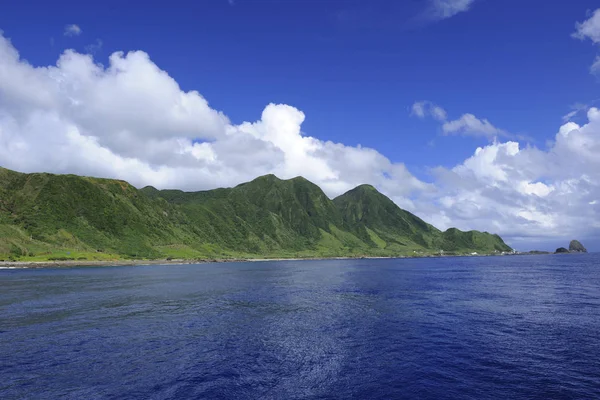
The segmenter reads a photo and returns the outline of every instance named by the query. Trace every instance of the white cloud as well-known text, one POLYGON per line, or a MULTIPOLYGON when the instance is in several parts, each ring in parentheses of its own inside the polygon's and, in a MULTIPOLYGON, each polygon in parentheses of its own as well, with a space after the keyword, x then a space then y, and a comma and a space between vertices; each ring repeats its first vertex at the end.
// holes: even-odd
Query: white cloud
POLYGON ((424 118, 426 115, 425 106, 425 102, 415 102, 412 107, 412 115, 414 115, 420 118, 424 118))
POLYGON ((431 0, 430 9, 430 14, 433 19, 441 20, 444 19, 449 18, 459 13, 468 11, 474 2, 476 0, 431 0))
POLYGON ((589 39, 596 44, 600 43, 600 8, 595 10, 589 18, 583 22, 576 23, 576 32, 572 36, 578 39, 582 40, 589 39))
MULTIPOLYGON (((589 39, 595 44, 600 44, 600 8, 593 12, 589 18, 583 22, 579 23, 580 22, 576 23, 576 31, 571 35, 575 38, 582 40, 589 39)), ((600 56, 597 56, 594 62, 590 68, 590 72, 593 74, 600 74, 600 56)))
POLYGON ((492 125, 487 119, 479 119, 474 115, 469 113, 462 115, 459 119, 453 120, 448 120, 447 112, 441 107, 429 101, 418 101, 413 104, 411 108, 411 115, 416 116, 422 119, 428 117, 430 117, 442 123, 442 131, 444 135, 457 135, 481 137, 485 137, 491 140, 497 137, 513 137, 509 133, 492 125))
POLYGON ((77 36, 81 34, 82 33, 82 29, 77 25, 75 24, 65 25, 64 34, 66 36, 77 36))
POLYGON ((518 191, 525 194, 530 195, 535 195, 539 197, 545 197, 549 195, 554 189, 554 188, 545 184, 541 182, 532 183, 525 181, 521 181, 518 185, 518 191))
MULTIPOLYGON (((471 157, 452 168, 437 167, 432 170, 433 183, 420 181, 401 163, 393 162, 374 149, 319 140, 302 132, 305 114, 290 105, 268 104, 257 121, 233 123, 223 113, 212 108, 204 97, 195 91, 183 92, 177 82, 140 51, 111 54, 106 67, 96 63, 92 56, 69 50, 64 52, 54 66, 36 67, 26 63, 7 39, 0 35, 0 165, 24 172, 40 171, 81 174, 125 179, 137 186, 153 185, 157 187, 195 190, 234 185, 271 172, 285 179, 301 175, 318 184, 332 197, 362 183, 372 183, 397 203, 441 228, 453 226, 497 232, 514 244, 520 238, 582 238, 600 231, 600 111, 595 108, 587 109, 587 123, 566 122, 559 130, 549 148, 524 147, 517 141, 493 142, 476 150, 471 157)), ((420 102, 412 107, 413 114, 420 117, 431 117, 448 124, 448 132, 466 134, 470 131, 494 132, 495 127, 485 120, 464 117, 448 122, 444 109, 429 102, 420 102)))
POLYGON ((322 141, 304 134, 301 129, 305 116, 301 111, 288 105, 268 104, 257 121, 234 124, 223 113, 211 108, 207 100, 195 91, 183 92, 175 80, 151 61, 147 54, 140 51, 112 54, 106 67, 96 63, 91 55, 68 50, 61 55, 55 66, 35 67, 20 59, 18 53, 8 40, 0 36, 0 165, 22 171, 68 172, 125 179, 137 186, 152 185, 161 188, 171 187, 194 190, 234 185, 272 172, 285 179, 301 175, 319 184, 332 196, 368 181, 383 188, 400 200, 416 190, 427 190, 428 185, 413 177, 402 163, 394 163, 373 149, 322 141))
POLYGON ((433 170, 436 179, 438 208, 427 208, 426 203, 415 202, 421 214, 433 221, 441 221, 443 226, 455 225, 464 229, 479 229, 495 231, 513 239, 522 238, 564 238, 585 237, 597 234, 600 229, 600 212, 595 202, 600 196, 600 111, 594 107, 587 112, 588 122, 581 126, 572 122, 565 123, 559 130, 551 147, 546 150, 530 147, 522 148, 518 142, 511 141, 503 143, 497 142, 477 149, 471 157, 451 169, 438 167, 433 170))
POLYGON ((506 132, 494 126, 486 119, 479 119, 472 114, 463 114, 463 116, 456 120, 445 122, 442 127, 443 132, 447 135, 454 134, 460 134, 468 136, 483 136, 491 139, 500 136, 508 136, 506 132))
POLYGON ((427 101, 420 101, 414 103, 411 108, 411 114, 420 118, 424 118, 430 116, 435 119, 439 121, 444 121, 447 119, 447 115, 446 111, 442 108, 431 102, 427 101))

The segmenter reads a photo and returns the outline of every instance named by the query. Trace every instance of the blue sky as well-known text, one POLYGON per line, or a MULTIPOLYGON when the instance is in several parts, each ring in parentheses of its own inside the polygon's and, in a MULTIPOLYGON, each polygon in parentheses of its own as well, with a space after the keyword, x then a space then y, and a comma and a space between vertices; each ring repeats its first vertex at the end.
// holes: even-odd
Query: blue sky
MULTIPOLYGON (((442 225, 454 223, 462 228, 480 228, 479 219, 492 217, 467 212, 457 216, 435 211, 456 191, 439 188, 447 185, 432 168, 452 169, 473 156, 476 148, 489 146, 495 138, 500 142, 518 141, 521 149, 530 147, 549 154, 564 117, 577 103, 585 106, 572 120, 583 127, 588 121, 586 113, 599 97, 597 78, 589 70, 599 52, 592 37, 573 38, 577 23, 590 18, 598 3, 594 1, 439 0, 407 1, 212 0, 198 1, 95 2, 65 1, 22 1, 4 6, 0 18, 0 28, 20 55, 20 61, 37 68, 55 64, 65 49, 73 49, 79 54, 88 54, 105 67, 110 65, 108 57, 115 52, 140 50, 148 54, 150 61, 176 81, 182 92, 197 91, 210 103, 211 109, 221 111, 232 125, 258 121, 268 103, 285 104, 302 111, 306 118, 301 126, 302 134, 354 148, 359 145, 375 150, 392 164, 402 164, 419 183, 404 189, 400 178, 375 184, 402 206, 442 225), (442 123, 459 119, 467 113, 494 126, 493 134, 470 134, 458 128, 455 132, 445 131, 442 123), (442 121, 415 115, 412 106, 421 100, 443 107, 448 117, 442 121), (443 3, 463 10, 442 18, 438 7, 443 3), (76 24, 79 30, 65 32, 67 25, 76 24), (431 195, 427 185, 434 185, 439 195, 431 195)), ((497 228, 509 236, 540 239, 540 220, 528 220, 538 228, 516 232, 498 221, 497 228)), ((120 175, 118 171, 64 166, 57 162, 48 164, 51 171, 120 175)), ((545 171, 527 179, 530 185, 541 183, 557 187, 568 179, 545 171)), ((173 181, 173 185, 191 189, 209 188, 217 184, 209 179, 195 185, 173 181)), ((518 218, 550 208, 544 200, 518 218)), ((40 168, 1 159, 0 163, 26 170, 40 168)), ((199 134, 192 143, 211 143, 215 136, 199 134)), ((124 175, 135 183, 153 183, 157 180, 124 175)), ((345 185, 334 182, 327 192, 333 195, 345 185)), ((310 176, 322 184, 332 181, 327 177, 310 176)), ((584 235, 596 235, 595 223, 584 235)), ((116 154, 116 150, 100 139, 101 144, 116 154)), ((159 163, 153 160, 146 162, 156 170, 159 163)), ((235 184, 242 174, 224 182, 235 184)))

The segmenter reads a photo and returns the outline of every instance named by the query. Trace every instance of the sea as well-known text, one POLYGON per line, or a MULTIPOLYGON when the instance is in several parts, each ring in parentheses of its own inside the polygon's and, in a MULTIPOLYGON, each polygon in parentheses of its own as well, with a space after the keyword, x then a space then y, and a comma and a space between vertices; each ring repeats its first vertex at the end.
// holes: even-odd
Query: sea
POLYGON ((405 259, 288 261, 110 267, 85 267, 0 270, 0 399, 20 399, 596 399, 600 398, 600 254, 405 259))

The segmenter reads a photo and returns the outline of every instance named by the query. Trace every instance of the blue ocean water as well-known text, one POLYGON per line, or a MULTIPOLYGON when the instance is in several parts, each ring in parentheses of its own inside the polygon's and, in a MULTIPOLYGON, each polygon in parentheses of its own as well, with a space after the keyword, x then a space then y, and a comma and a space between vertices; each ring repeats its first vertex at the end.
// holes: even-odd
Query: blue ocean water
POLYGON ((600 254, 580 255, 452 258, 432 259, 302 261, 206 264, 197 265, 88 268, 0 271, 0 399, 293 399, 297 398, 320 399, 553 399, 600 398, 600 254))

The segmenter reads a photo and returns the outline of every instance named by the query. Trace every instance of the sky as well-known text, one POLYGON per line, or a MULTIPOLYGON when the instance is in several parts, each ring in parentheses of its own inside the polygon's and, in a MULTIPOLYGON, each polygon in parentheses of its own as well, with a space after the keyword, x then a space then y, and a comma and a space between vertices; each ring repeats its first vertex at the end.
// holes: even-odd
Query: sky
POLYGON ((109 0, 101 2, 23 0, 1 7, 0 31, 0 166, 23 172, 70 173, 124 179, 137 186, 199 190, 233 186, 271 172, 284 179, 301 175, 321 186, 332 199, 362 182, 372 184, 402 207, 440 228, 476 229, 500 234, 508 244, 519 250, 552 250, 576 238, 592 250, 600 251, 600 10, 595 0, 402 0, 223 0, 126 2, 109 0))

